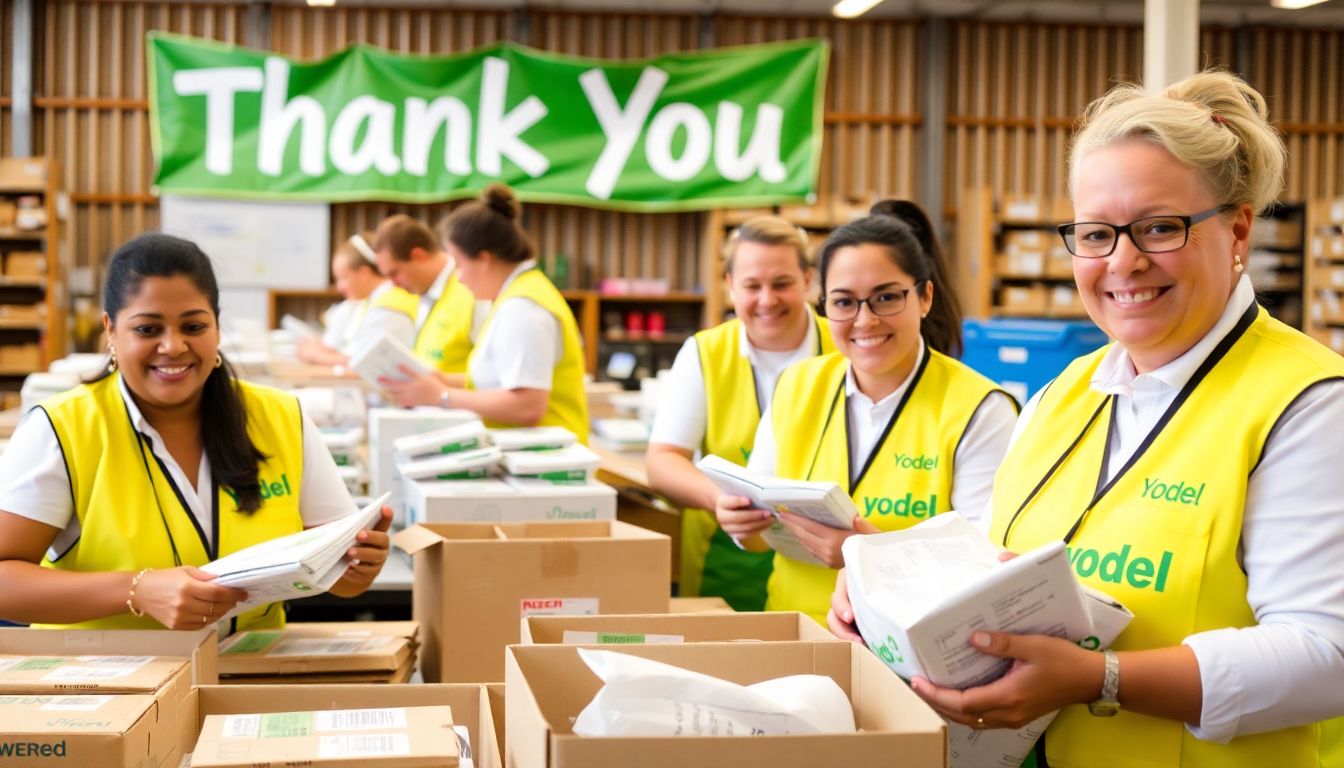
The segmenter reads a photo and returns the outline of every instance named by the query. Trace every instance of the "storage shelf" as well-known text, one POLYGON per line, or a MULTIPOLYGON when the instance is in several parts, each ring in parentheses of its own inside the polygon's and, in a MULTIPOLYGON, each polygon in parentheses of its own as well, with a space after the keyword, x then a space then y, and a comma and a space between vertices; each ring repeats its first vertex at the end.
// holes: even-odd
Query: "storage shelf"
POLYGON ((674 292, 666 294, 644 295, 609 295, 597 294, 597 299, 602 302, 621 303, 702 303, 706 297, 702 294, 683 292, 674 292))
POLYGON ((22 287, 45 288, 46 284, 46 278, 42 277, 14 277, 0 276, 0 287, 22 287))
POLYGON ((1087 319, 1088 315, 1081 309, 1047 309, 1043 310, 1028 308, 1022 308, 998 306, 992 306, 991 314, 1002 317, 1025 318, 1070 319, 1087 319))
POLYGON ((47 236, 45 230, 30 231, 22 230, 6 229, 8 230, 0 230, 0 240, 35 242, 43 242, 47 236))
POLYGON ((656 336, 645 334, 636 335, 622 334, 618 335, 608 332, 603 334, 602 339, 603 343, 618 344, 624 343, 631 344, 647 343, 658 344, 682 344, 693 335, 692 334, 671 332, 656 336))
POLYGON ((45 323, 40 321, 35 321, 13 320, 0 318, 0 330, 24 330, 41 331, 45 327, 45 323))

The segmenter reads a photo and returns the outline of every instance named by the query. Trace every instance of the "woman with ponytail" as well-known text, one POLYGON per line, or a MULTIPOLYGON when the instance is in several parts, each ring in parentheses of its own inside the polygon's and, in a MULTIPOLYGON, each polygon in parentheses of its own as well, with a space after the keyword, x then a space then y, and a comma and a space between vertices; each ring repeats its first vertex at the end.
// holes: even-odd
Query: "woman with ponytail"
POLYGON ((438 225, 440 238, 456 265, 458 277, 478 301, 489 302, 489 312, 481 326, 468 361, 466 377, 416 375, 406 369, 407 381, 385 379, 380 382, 394 401, 403 406, 438 405, 475 411, 490 425, 508 427, 545 425, 565 427, 586 443, 588 432, 588 412, 583 380, 585 370, 581 336, 572 313, 562 295, 537 266, 534 248, 520 224, 521 206, 508 186, 492 183, 479 199, 458 207, 438 225))
MULTIPOLYGON (((219 351, 219 290, 209 260, 193 242, 153 233, 127 242, 110 259, 104 291, 104 324, 109 346, 108 366, 96 379, 43 402, 22 420, 0 460, 0 614, 7 621, 85 628, 147 628, 198 629, 218 620, 246 596, 242 591, 213 585, 201 565, 240 549, 349 515, 356 509, 318 432, 292 395, 237 380, 219 351)), ((385 508, 383 519, 349 553, 353 563, 331 592, 348 598, 366 590, 387 556, 389 514, 385 508)), ((235 629, 278 627, 284 622, 282 606, 270 604, 243 613, 232 621, 235 629)))
MULTIPOLYGON (((950 356, 960 351, 960 317, 928 219, 913 202, 885 201, 873 207, 873 215, 838 228, 823 245, 820 258, 821 308, 837 351, 797 363, 782 373, 769 409, 758 427, 748 468, 781 477, 834 482, 848 489, 859 512, 850 529, 834 529, 785 512, 779 518, 813 556, 815 562, 804 562, 776 553, 766 604, 768 610, 801 610, 824 622, 845 538, 858 533, 900 529, 953 508, 975 518, 986 505, 995 471, 1005 451, 1017 412, 1011 396, 950 356)), ((747 550, 767 547, 758 534, 773 522, 772 513, 752 508, 748 499, 724 495, 718 499, 716 512, 721 526, 747 550)))

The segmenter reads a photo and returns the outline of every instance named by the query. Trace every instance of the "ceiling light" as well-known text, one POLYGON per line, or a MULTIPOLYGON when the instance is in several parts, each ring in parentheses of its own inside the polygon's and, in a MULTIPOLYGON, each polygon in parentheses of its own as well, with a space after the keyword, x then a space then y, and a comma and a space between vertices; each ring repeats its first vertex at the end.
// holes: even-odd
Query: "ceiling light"
POLYGON ((1319 4, 1326 0, 1271 0, 1271 5, 1276 8, 1285 9, 1300 9, 1319 4))
POLYGON ((841 0, 833 6, 832 13, 835 16, 841 18, 855 18, 865 13, 882 1, 880 0, 841 0))
POLYGON ((311 7, 330 7, 335 5, 336 0, 306 0, 307 5, 311 7))

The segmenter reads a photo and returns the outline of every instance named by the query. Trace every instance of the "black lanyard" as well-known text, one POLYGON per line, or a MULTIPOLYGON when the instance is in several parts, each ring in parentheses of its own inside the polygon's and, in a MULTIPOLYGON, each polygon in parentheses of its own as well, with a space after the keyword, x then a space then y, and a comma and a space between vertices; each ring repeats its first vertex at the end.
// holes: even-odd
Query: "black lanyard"
MULTIPOLYGON (((129 424, 136 437, 136 444, 142 459, 142 464, 153 495, 158 513, 169 540, 175 566, 179 566, 183 564, 173 533, 167 519, 148 460, 144 443, 149 442, 152 450, 151 438, 138 430, 128 407, 123 400, 129 424)), ((173 491, 184 513, 191 522, 209 559, 217 559, 217 545, 211 544, 195 515, 191 513, 184 496, 161 458, 155 453, 155 460, 162 474, 173 491)), ((218 492, 213 481, 211 491, 215 493, 210 500, 212 507, 212 516, 215 523, 215 542, 221 537, 218 522, 218 492)))
MULTIPOLYGON (((1109 481, 1103 483, 1109 452, 1109 442, 1113 427, 1108 431, 1107 444, 1098 473, 1098 485, 1091 500, 1064 536, 1064 544, 1070 544, 1088 514, 1113 487, 1118 483, 1146 452, 1199 385, 1245 333, 1256 318, 1259 308, 1254 301, 1243 314, 1234 327, 1219 343, 1186 383, 1131 456, 1109 481)), ((1005 529, 1002 542, 1005 547, 1012 528, 1020 515, 1074 451, 1096 422, 1098 417, 1109 404, 1112 408, 1111 423, 1114 418, 1115 395, 1110 395, 1103 400, 1081 431, 1017 508, 1005 529)))

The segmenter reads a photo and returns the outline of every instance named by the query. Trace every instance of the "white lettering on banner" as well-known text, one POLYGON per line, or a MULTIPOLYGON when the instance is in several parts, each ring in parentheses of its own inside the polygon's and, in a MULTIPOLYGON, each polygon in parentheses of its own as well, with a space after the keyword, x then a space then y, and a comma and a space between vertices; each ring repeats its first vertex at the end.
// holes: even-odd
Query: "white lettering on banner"
POLYGON ((232 171, 234 128, 234 95, 240 91, 255 92, 263 89, 264 79, 260 69, 253 67, 228 67, 174 72, 172 83, 175 91, 183 96, 206 95, 206 135, 205 166, 209 172, 219 175, 229 175, 232 171))
POLYGON ((741 182, 758 173, 762 180, 772 183, 783 182, 787 176, 787 170, 780 158, 780 147, 784 109, 774 104, 763 103, 758 106, 756 123, 747 147, 741 155, 737 154, 741 139, 741 123, 744 111, 741 105, 723 100, 718 106, 715 137, 715 167, 726 180, 741 182))
POLYGON ((520 601, 520 613, 521 617, 556 615, 595 615, 599 613, 599 597, 587 598, 525 598, 520 601))
POLYGON ((342 108, 333 123, 330 139, 330 154, 334 167, 348 175, 362 175, 374 166, 382 175, 394 175, 400 170, 401 162, 393 147, 393 133, 397 109, 392 104, 372 96, 358 96, 342 108), (361 146, 355 148, 355 141, 361 125, 368 122, 361 146))
POLYGON ((325 172, 324 139, 326 132, 326 117, 321 106, 313 97, 303 95, 288 99, 288 80, 290 65, 282 58, 270 57, 265 60, 265 84, 262 91, 258 161, 258 171, 264 174, 277 177, 282 174, 285 149, 297 122, 302 124, 300 139, 300 171, 311 176, 319 176, 325 172))
POLYGON ((476 162, 478 171, 486 175, 500 176, 502 172, 501 157, 506 156, 519 167, 534 178, 543 174, 549 167, 549 160, 535 149, 520 140, 519 135, 542 119, 548 111, 544 104, 534 95, 529 96, 512 110, 506 113, 504 109, 509 70, 508 62, 495 57, 486 57, 484 61, 479 110, 476 162))
POLYGON ((713 132, 708 119, 701 110, 688 103, 678 102, 666 106, 659 111, 649 127, 645 143, 645 154, 651 169, 660 176, 671 181, 685 181, 692 178, 701 171, 709 160, 713 132), (672 143, 679 127, 686 130, 686 139, 680 159, 672 157, 672 143))
POLYGON ((471 174, 470 147, 472 118, 469 108, 459 99, 451 97, 438 97, 431 102, 415 97, 406 99, 405 124, 403 134, 403 162, 406 173, 417 176, 425 176, 428 171, 428 156, 441 124, 445 127, 445 170, 455 175, 464 176, 471 174))
POLYGON ((579 81, 607 140, 586 184, 587 191, 598 199, 609 199, 657 98, 669 78, 668 73, 654 67, 645 67, 623 111, 618 104, 603 70, 595 68, 580 75, 579 81))

